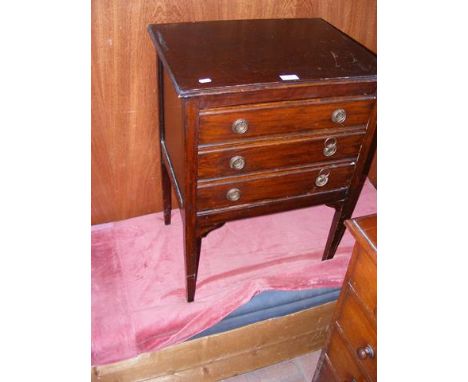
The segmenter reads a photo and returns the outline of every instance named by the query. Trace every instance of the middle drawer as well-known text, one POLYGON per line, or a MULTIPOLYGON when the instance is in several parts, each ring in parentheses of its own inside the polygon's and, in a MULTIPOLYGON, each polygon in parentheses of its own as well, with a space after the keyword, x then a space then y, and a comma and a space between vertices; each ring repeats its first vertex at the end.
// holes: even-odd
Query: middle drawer
POLYGON ((312 137, 308 136, 297 137, 293 139, 280 139, 228 147, 228 148, 220 146, 200 149, 198 159, 198 175, 200 179, 216 178, 285 167, 303 165, 327 160, 354 159, 358 154, 365 133, 364 129, 346 134, 324 135, 312 137))

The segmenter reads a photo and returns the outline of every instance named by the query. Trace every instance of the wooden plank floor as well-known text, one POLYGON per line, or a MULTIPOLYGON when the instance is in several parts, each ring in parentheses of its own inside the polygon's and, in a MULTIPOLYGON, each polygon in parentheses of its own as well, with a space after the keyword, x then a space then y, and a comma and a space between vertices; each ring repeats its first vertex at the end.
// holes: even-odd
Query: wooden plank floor
POLYGON ((291 360, 286 361, 260 369, 223 380, 225 382, 305 382, 310 382, 316 367, 318 359, 320 355, 320 351, 316 351, 295 358, 291 360))

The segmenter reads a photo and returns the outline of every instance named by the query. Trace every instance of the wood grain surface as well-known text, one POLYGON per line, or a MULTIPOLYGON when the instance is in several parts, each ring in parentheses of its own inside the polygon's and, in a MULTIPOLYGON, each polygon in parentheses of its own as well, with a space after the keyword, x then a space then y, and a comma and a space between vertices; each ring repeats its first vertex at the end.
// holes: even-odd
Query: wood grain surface
POLYGON ((376 52, 376 0, 323 0, 319 1, 305 0, 260 0, 256 1, 240 0, 130 0, 92 0, 92 223, 95 224, 118 220, 162 210, 157 122, 156 79, 156 62, 154 50, 146 30, 149 23, 169 23, 189 21, 236 19, 321 17, 376 52))
POLYGON ((177 85, 178 93, 182 95, 202 95, 226 92, 226 87, 235 86, 230 92, 244 91, 253 87, 272 87, 281 88, 288 85, 278 75, 293 74, 297 76, 297 83, 305 83, 328 79, 364 78, 373 79, 376 74, 376 56, 359 44, 352 43, 350 37, 329 23, 320 18, 290 18, 284 19, 224 20, 167 24, 150 24, 148 31, 165 67, 170 68, 171 75, 177 85), (200 79, 211 79, 200 83, 200 79))

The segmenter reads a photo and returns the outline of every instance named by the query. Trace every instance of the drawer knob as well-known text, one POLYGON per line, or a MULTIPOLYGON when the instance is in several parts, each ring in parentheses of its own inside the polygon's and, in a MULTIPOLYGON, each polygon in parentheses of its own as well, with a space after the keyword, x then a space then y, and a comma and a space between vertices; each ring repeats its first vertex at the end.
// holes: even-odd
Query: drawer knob
POLYGON ((323 150, 323 152, 324 156, 328 157, 332 156, 336 153, 337 149, 337 143, 336 138, 327 138, 325 141, 325 146, 323 150))
POLYGON ((358 348, 357 350, 357 354, 359 359, 363 360, 368 359, 366 358, 373 359, 375 356, 375 352, 372 346, 368 345, 367 346, 358 348))
POLYGON ((237 119, 237 120, 233 122, 232 127, 233 132, 239 134, 243 134, 247 132, 248 128, 248 124, 247 120, 243 119, 237 119))
POLYGON ((324 170, 321 170, 319 174, 316 178, 315 182, 316 186, 321 187, 325 186, 328 182, 330 173, 329 171, 325 173, 324 170))
POLYGON ((244 157, 240 156, 235 156, 231 158, 229 164, 231 169, 241 170, 242 169, 245 167, 245 161, 244 157))
POLYGON ((346 120, 347 114, 346 116, 346 111, 343 109, 337 109, 335 110, 334 110, 331 116, 332 121, 335 123, 342 123, 346 120))
POLYGON ((237 188, 232 188, 227 192, 226 196, 229 201, 237 201, 240 199, 241 193, 239 189, 237 188))

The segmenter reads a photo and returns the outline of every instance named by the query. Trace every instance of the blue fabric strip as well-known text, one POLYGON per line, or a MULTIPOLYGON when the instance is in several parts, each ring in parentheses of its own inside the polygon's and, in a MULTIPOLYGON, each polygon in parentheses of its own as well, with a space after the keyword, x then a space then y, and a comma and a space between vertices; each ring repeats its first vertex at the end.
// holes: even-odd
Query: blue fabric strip
POLYGON ((333 301, 337 299, 341 288, 321 288, 298 291, 277 291, 279 290, 266 291, 255 296, 247 303, 237 309, 218 323, 193 337, 192 339, 223 332, 237 328, 260 321, 272 318, 279 317, 333 301))

